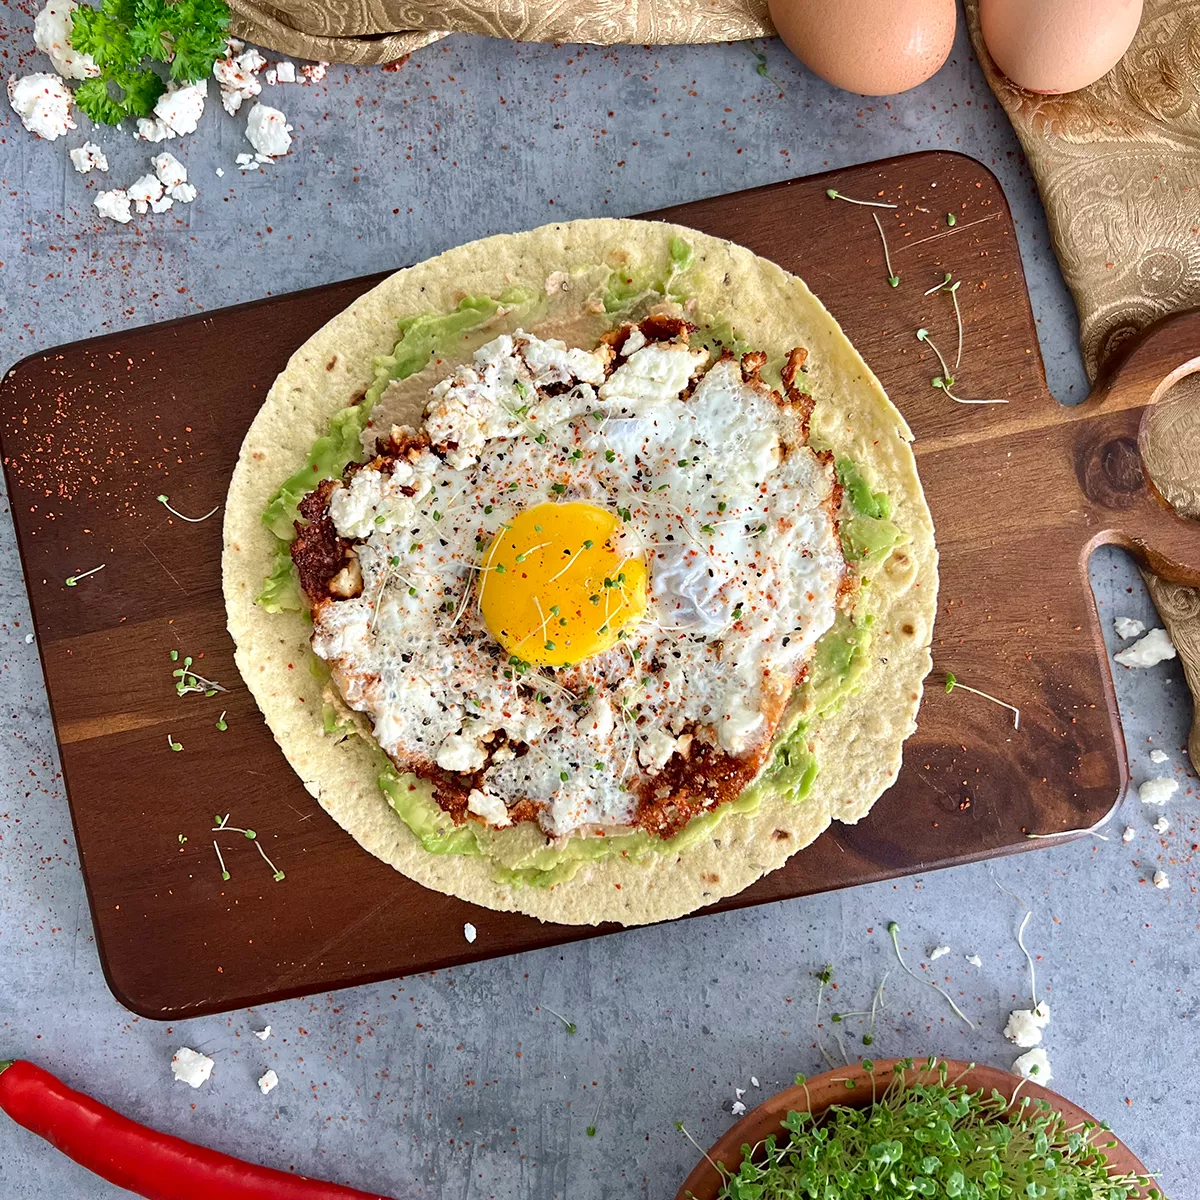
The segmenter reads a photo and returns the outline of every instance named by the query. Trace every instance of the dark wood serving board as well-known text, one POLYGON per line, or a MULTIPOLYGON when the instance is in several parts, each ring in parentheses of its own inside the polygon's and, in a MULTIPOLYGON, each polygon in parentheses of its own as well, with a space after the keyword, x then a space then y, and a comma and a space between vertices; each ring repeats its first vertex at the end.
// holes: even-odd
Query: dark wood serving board
MULTIPOLYGON (((284 760, 235 670, 220 588, 221 521, 176 521, 155 499, 161 492, 189 516, 221 504, 244 431, 292 350, 380 277, 356 280, 63 347, 25 359, 0 385, 0 436, 15 522, 102 962, 115 995, 145 1017, 174 1019, 431 969, 605 933, 492 912, 425 890, 365 853, 318 808, 284 760), (222 882, 208 832, 213 814, 231 812, 233 825, 250 825, 287 878, 277 883, 248 841, 222 839, 231 878, 222 882), (228 696, 176 698, 169 650, 195 656, 195 669, 229 687, 228 696), (69 588, 63 581, 103 562, 105 569, 69 588), (474 945, 463 940, 464 921, 479 928, 474 945), (214 727, 225 708, 229 730, 214 727)), ((997 181, 982 165, 956 154, 926 153, 703 201, 655 214, 739 241, 804 277, 838 319, 911 423, 940 546, 942 579, 931 680, 898 782, 859 826, 836 826, 784 867, 716 908, 736 908, 1029 848, 1026 833, 1076 830, 1104 819, 1128 783, 1125 754, 1085 561, 1091 547, 1109 540, 1129 546, 1164 576, 1200 585, 1200 534, 1158 500, 1142 472, 1137 444, 1143 411, 1174 377, 1200 365, 1200 317, 1183 317, 1151 333, 1104 388, 1079 409, 1060 408, 1047 390, 1010 212, 997 181), (948 270, 958 279, 966 333, 959 394, 1009 399, 1007 406, 959 406, 929 385, 938 368, 914 332, 925 325, 944 350, 956 342, 949 297, 921 295, 948 270), (941 687, 946 672, 1021 707, 1019 732, 1005 709, 941 687), (826 188, 900 203, 898 210, 860 208, 827 199, 826 188), (872 212, 881 217, 902 286, 889 287, 872 212)))

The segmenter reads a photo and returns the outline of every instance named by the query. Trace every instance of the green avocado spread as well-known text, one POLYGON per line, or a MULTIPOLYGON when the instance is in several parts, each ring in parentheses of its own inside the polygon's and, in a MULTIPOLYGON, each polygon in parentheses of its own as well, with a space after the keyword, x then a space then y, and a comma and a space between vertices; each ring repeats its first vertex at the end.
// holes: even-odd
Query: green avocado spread
MULTIPOLYGON (((428 783, 385 766, 377 780, 388 803, 430 854, 484 855, 492 861, 496 882, 547 887, 571 879, 583 864, 617 856, 636 862, 655 854, 676 853, 705 838, 730 814, 754 812, 768 794, 799 804, 810 794, 820 768, 808 734, 816 718, 835 710, 856 689, 870 662, 871 615, 851 617, 840 612, 834 625, 817 642, 806 679, 796 693, 772 759, 758 779, 736 799, 697 816, 673 837, 661 840, 642 831, 573 837, 553 846, 529 826, 498 830, 472 822, 457 825, 432 797, 428 783)), ((304 611, 290 554, 300 500, 323 480, 339 477, 350 462, 363 457, 362 438, 374 407, 389 385, 423 371, 435 355, 462 357, 501 332, 547 315, 545 300, 533 289, 511 288, 495 296, 467 296, 449 313, 424 313, 402 319, 394 352, 375 361, 374 379, 361 401, 334 413, 324 434, 315 441, 304 466, 279 486, 261 516, 275 538, 273 564, 256 602, 268 612, 304 611)), ((862 584, 906 536, 892 520, 888 496, 875 492, 857 464, 845 457, 836 460, 835 471, 844 493, 839 525, 844 556, 862 584)), ((680 279, 695 265, 691 245, 673 237, 664 269, 637 273, 611 268, 587 268, 577 273, 594 285, 609 327, 666 298, 683 299, 688 294, 680 279)), ((725 346, 739 354, 748 348, 731 323, 718 321, 702 325, 692 341, 716 351, 725 346)), ((338 740, 363 729, 328 703, 323 710, 323 733, 338 740)))

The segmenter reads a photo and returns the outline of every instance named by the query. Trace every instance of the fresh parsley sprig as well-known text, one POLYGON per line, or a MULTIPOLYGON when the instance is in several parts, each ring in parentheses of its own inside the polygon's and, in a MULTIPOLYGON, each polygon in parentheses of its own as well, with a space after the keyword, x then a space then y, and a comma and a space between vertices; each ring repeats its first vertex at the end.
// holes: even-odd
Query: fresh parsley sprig
POLYGON ((81 110, 97 123, 115 124, 123 119, 147 116, 167 87, 163 79, 149 64, 153 62, 168 64, 170 80, 184 85, 208 76, 215 61, 225 54, 230 12, 225 0, 101 0, 99 7, 80 6, 72 14, 70 38, 74 50, 92 55, 100 69, 100 76, 83 81, 74 96, 81 110))

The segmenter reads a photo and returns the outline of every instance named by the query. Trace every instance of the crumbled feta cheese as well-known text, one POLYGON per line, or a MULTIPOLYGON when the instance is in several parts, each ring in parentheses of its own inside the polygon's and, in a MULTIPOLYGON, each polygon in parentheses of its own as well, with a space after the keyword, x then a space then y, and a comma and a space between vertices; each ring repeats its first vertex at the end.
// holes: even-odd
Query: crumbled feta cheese
POLYGON ((260 95, 262 85, 256 77, 266 64, 265 58, 253 47, 235 56, 231 50, 225 57, 214 62, 213 75, 219 84, 222 105, 230 115, 236 114, 244 100, 260 95))
POLYGON ((951 948, 947 945, 939 945, 928 950, 928 961, 934 961, 952 952, 951 948))
POLYGON ((46 140, 54 141, 76 127, 70 113, 72 93, 59 76, 47 73, 35 73, 20 78, 10 77, 7 88, 10 104, 28 131, 46 140))
POLYGON ((276 64, 275 70, 278 83, 294 83, 296 80, 296 69, 295 64, 289 61, 282 61, 276 64))
POLYGON ((164 151, 155 156, 151 160, 158 178, 165 189, 169 189, 187 180, 187 170, 171 152, 164 151))
POLYGON ((1162 806, 1170 799, 1178 789, 1178 784, 1175 780, 1163 777, 1149 779, 1142 783, 1138 790, 1139 797, 1143 803, 1156 806, 1162 806))
POLYGON ((1164 816, 1160 816, 1155 822, 1153 826, 1154 830, 1161 835, 1166 833, 1170 827, 1170 821, 1164 816))
POLYGON ((287 123, 286 118, 280 110, 258 102, 250 110, 247 121, 246 137, 258 153, 274 158, 288 153, 292 140, 290 134, 292 126, 287 123))
POLYGON ((464 937, 468 943, 474 943, 477 936, 477 931, 475 926, 469 922, 464 923, 464 937))
POLYGON ((127 223, 131 220, 130 201, 126 191, 120 188, 98 192, 93 203, 100 215, 114 221, 121 223, 127 223))
POLYGON ((481 742, 465 734, 454 733, 447 736, 440 745, 436 758, 437 765, 444 770, 462 773, 469 773, 479 770, 487 762, 487 751, 481 742))
POLYGON ((1114 660, 1122 665, 1132 668, 1146 668, 1176 657, 1176 651, 1165 629, 1160 627, 1152 629, 1131 646, 1114 655, 1114 660))
POLYGON ((968 964, 978 968, 982 968, 982 958, 977 954, 966 955, 966 960, 968 964))
POLYGON ((272 67, 267 69, 264 74, 265 79, 267 84, 274 87, 277 83, 277 73, 276 69, 272 67))
POLYGON ((174 202, 172 196, 164 195, 156 199, 152 199, 149 203, 150 210, 155 213, 161 213, 167 211, 173 206, 174 202))
POLYGON ((237 153, 236 162, 239 167, 248 167, 255 170, 257 167, 254 156, 247 152, 237 153))
POLYGON ((35 636, 33 633, 25 634, 25 644, 31 644, 35 641, 35 636))
POLYGON ((1004 1028, 1004 1036, 1021 1048, 1031 1048, 1041 1043, 1043 1031, 1050 1021, 1050 1010, 1043 1000, 1033 1010, 1016 1010, 1012 1011, 1004 1028))
POLYGON ((759 1088, 760 1084, 758 1078, 755 1076, 751 1076, 750 1082, 755 1088, 759 1088))
POLYGON ((317 62, 316 64, 306 65, 301 68, 302 73, 308 83, 319 82, 325 78, 329 63, 325 62, 317 62))
POLYGON ((162 182, 154 175, 147 174, 138 179, 126 190, 129 199, 133 204, 137 212, 143 214, 148 211, 150 203, 161 200, 164 195, 164 188, 162 182))
POLYGON ((181 183, 169 189, 169 196, 180 203, 190 203, 195 200, 198 193, 196 187, 189 183, 181 183))
POLYGON ((506 827, 512 824, 507 808, 502 798, 493 794, 473 788, 468 795, 467 806, 469 811, 484 818, 489 824, 498 827, 506 827))
POLYGON ((1122 833, 1122 842, 1127 844, 1133 841, 1136 836, 1136 830, 1131 826, 1127 826, 1122 833))
POLYGON ((34 24, 34 40, 37 47, 50 58, 56 72, 65 78, 81 80, 100 76, 100 69, 91 55, 74 50, 70 41, 71 15, 77 6, 74 0, 50 0, 37 15, 34 24))
POLYGON ((1119 617, 1114 620, 1114 629, 1118 637, 1122 639, 1134 638, 1142 634, 1146 630, 1143 622, 1135 618, 1125 617, 1119 617))
POLYGON ((735 1097, 740 1100, 745 1094, 746 1089, 735 1088, 735 1097))
POLYGON ((262 1095, 266 1095, 277 1086, 279 1081, 277 1074, 273 1069, 269 1069, 258 1079, 257 1084, 262 1095))
POLYGON ((746 1105, 740 1101, 735 1101, 731 1107, 731 1113, 734 1117, 746 1114, 746 1105))
POLYGON ((272 1028, 269 1023, 263 1030, 254 1031, 254 1036, 260 1040, 265 1041, 271 1036, 272 1028))
POLYGON ((1168 761, 1169 757, 1166 753, 1159 749, 1155 748, 1149 752, 1150 761, 1156 765, 1160 765, 1168 761))
POLYGON ((1163 890, 1170 889, 1170 883, 1169 878, 1165 872, 1161 869, 1155 871, 1153 878, 1153 883, 1156 888, 1163 890))
POLYGON ((224 169, 219 167, 215 169, 215 172, 218 177, 224 177, 224 169))
POLYGON ((199 1088, 209 1079, 214 1065, 214 1059, 187 1047, 180 1047, 171 1060, 171 1069, 175 1080, 184 1082, 193 1088, 199 1088))
POLYGON ((83 145, 70 151, 69 156, 75 170, 80 173, 85 174, 94 169, 103 172, 107 172, 109 168, 107 158, 99 146, 87 140, 83 145))
POLYGON ((1013 1071, 1019 1074, 1024 1078, 1044 1085, 1053 1079, 1053 1075, 1046 1051, 1041 1047, 1037 1047, 1018 1057, 1013 1064, 1013 1071))
POLYGON ((202 113, 207 93, 207 80, 203 80, 183 86, 171 85, 155 104, 151 118, 140 118, 137 123, 137 137, 154 143, 195 132, 202 113))

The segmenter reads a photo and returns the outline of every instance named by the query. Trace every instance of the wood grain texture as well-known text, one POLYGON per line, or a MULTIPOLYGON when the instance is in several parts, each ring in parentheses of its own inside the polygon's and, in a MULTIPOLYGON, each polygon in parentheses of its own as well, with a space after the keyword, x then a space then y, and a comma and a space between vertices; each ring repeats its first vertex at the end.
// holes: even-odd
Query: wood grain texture
MULTIPOLYGON (((145 1016, 172 1020, 589 937, 593 932, 489 911, 423 889, 358 849, 313 802, 283 759, 236 672, 219 589, 220 516, 197 526, 174 519, 154 498, 164 492, 188 516, 221 504, 243 433, 292 350, 378 278, 356 280, 52 350, 18 364, 0 386, 0 443, 105 977, 122 1003, 145 1016), (287 878, 277 884, 249 841, 221 839, 231 879, 222 883, 208 832, 213 814, 230 812, 233 825, 248 825, 287 878), (215 698, 175 696, 169 650, 195 656, 195 669, 230 688, 215 698), (106 569, 68 589, 63 580, 103 562, 106 569), (465 920, 480 930, 473 946, 462 939, 465 920), (214 727, 225 708, 229 731, 214 727)), ((1088 549, 1104 540, 1129 545, 1145 564, 1181 583, 1200 581, 1200 538, 1160 501, 1138 464, 1143 413, 1196 342, 1191 324, 1159 330, 1129 358, 1096 400, 1076 410, 1060 408, 1047 391, 1010 215, 995 177, 967 157, 930 152, 702 202, 657 214, 742 243, 804 277, 843 325, 909 420, 941 545, 943 582, 934 646, 935 671, 899 781, 859 826, 836 826, 786 866, 717 908, 755 904, 1025 849, 1027 832, 1073 831, 1104 819, 1127 786, 1125 755, 1086 566, 1088 549), (914 331, 924 325, 944 351, 956 341, 949 297, 921 295, 948 270, 959 279, 966 338, 958 394, 1009 399, 1008 406, 957 406, 929 385, 938 368, 914 331), (947 671, 1022 708, 1019 733, 1003 709, 940 686, 947 671), (870 210, 827 200, 829 186, 855 197, 884 193, 900 210, 870 210), (890 289, 871 212, 880 214, 902 284, 890 289)))

